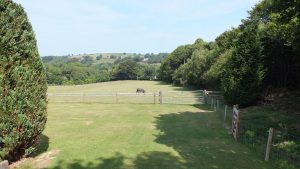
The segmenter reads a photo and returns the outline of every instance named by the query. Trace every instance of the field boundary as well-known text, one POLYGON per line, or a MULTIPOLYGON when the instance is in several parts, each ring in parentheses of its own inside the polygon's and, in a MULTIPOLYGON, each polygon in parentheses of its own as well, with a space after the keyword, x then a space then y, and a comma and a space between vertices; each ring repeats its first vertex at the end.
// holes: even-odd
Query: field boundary
POLYGON ((127 103, 134 103, 138 104, 142 103, 149 104, 188 104, 192 105, 199 104, 204 104, 205 100, 205 95, 203 90, 196 90, 192 91, 161 91, 144 93, 122 92, 93 92, 87 93, 89 92, 81 93, 49 93, 47 94, 49 102, 60 103, 110 103, 114 104, 127 103))
POLYGON ((290 149, 299 145, 300 145, 300 137, 290 134, 285 131, 282 131, 275 128, 266 128, 268 127, 261 128, 257 128, 255 124, 240 120, 240 115, 241 111, 238 107, 238 105, 234 105, 232 106, 226 103, 226 102, 221 94, 214 94, 210 95, 207 91, 206 98, 206 104, 210 105, 213 110, 218 113, 224 123, 226 127, 231 126, 231 133, 236 141, 240 142, 248 146, 252 150, 260 154, 263 159, 272 163, 276 166, 280 166, 284 168, 296 169, 300 167, 300 153, 296 150, 290 149))

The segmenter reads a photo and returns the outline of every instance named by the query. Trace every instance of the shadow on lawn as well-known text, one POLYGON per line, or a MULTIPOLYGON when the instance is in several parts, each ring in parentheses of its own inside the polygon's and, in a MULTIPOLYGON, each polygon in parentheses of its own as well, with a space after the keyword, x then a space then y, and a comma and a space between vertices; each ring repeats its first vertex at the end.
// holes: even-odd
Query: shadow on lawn
MULTIPOLYGON (((156 136, 156 142, 171 147, 177 151, 184 161, 183 166, 186 168, 212 168, 223 169, 244 168, 242 169, 262 168, 263 164, 262 160, 258 159, 241 146, 240 144, 233 141, 224 128, 223 123, 218 118, 216 113, 210 111, 202 112, 187 112, 180 112, 172 114, 163 114, 156 117, 156 128, 161 131, 159 135, 156 136)), ((196 106, 203 110, 207 110, 205 106, 196 106)))
POLYGON ((97 164, 89 162, 90 163, 87 163, 82 160, 75 160, 71 162, 66 164, 66 162, 64 161, 59 161, 57 165, 53 168, 56 169, 95 169, 119 169, 123 168, 124 164, 124 161, 125 157, 119 153, 115 153, 117 154, 113 157, 109 158, 103 158, 97 159, 102 162, 98 164, 97 164))
POLYGON ((69 163, 62 160, 58 162, 56 166, 52 167, 55 169, 60 169, 64 168, 73 169, 73 168, 80 169, 99 169, 103 168, 112 169, 121 169, 123 166, 125 157, 119 153, 116 153, 115 156, 114 156, 110 158, 103 158, 97 159, 102 162, 100 163, 95 163, 89 162, 87 163, 83 160, 74 160, 71 162, 69 162, 69 163))
POLYGON ((179 158, 174 156, 170 153, 166 152, 162 152, 155 151, 151 152, 142 153, 139 155, 134 159, 130 159, 119 153, 116 153, 113 157, 109 158, 100 158, 98 159, 99 163, 87 163, 82 160, 75 160, 69 163, 67 163, 64 161, 59 161, 57 165, 53 168, 56 169, 126 169, 130 168, 141 169, 163 169, 167 168, 174 169, 182 169, 184 168, 183 164, 179 158), (125 158, 130 160, 133 161, 133 166, 129 166, 124 163, 125 158))
POLYGON ((182 160, 178 157, 174 156, 170 153, 169 152, 165 152, 151 151, 153 152, 148 152, 140 154, 134 161, 134 168, 139 169, 148 169, 146 168, 153 169, 182 169, 184 168, 184 164, 182 160))
POLYGON ((30 157, 36 157, 41 154, 47 151, 49 147, 49 137, 45 135, 42 134, 40 138, 39 144, 37 145, 36 150, 36 151, 31 154, 30 157))
MULTIPOLYGON (((81 160, 75 160, 69 163, 65 161, 60 161, 53 169, 126 169, 128 168, 141 169, 194 169, 198 168, 203 169, 209 168, 222 169, 254 169, 266 168, 262 161, 258 159, 250 153, 244 147, 233 141, 231 137, 229 137, 222 123, 214 112, 207 111, 203 112, 187 112, 189 111, 170 114, 163 114, 156 117, 155 124, 156 129, 160 131, 160 135, 156 135, 156 142, 173 148, 181 156, 179 157, 167 152, 154 151, 141 153, 136 158, 132 159, 125 156, 123 154, 117 153, 112 157, 108 158, 103 158, 97 159, 98 163, 87 163, 81 160), (129 161, 133 164, 129 165, 125 161, 129 161)), ((201 106, 197 108, 207 110, 205 106, 201 106)))

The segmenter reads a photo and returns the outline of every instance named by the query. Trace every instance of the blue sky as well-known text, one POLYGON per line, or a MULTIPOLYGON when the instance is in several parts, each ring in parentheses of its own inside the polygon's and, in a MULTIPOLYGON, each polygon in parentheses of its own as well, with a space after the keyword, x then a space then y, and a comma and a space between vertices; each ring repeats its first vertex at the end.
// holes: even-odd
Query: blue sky
POLYGON ((248 16, 247 11, 251 9, 259 0, 15 0, 15 2, 22 4, 26 11, 33 26, 36 36, 41 56, 52 55, 81 54, 85 53, 112 52, 141 53, 147 53, 170 52, 180 45, 193 43, 197 38, 201 38, 207 41, 212 41, 220 34, 226 30, 239 25, 243 19, 248 16))

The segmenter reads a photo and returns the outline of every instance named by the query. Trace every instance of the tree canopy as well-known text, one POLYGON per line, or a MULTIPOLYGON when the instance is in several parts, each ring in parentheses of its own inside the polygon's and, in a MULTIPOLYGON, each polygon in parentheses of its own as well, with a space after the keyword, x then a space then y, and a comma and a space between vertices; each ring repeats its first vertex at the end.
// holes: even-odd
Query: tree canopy
POLYGON ((292 90, 299 90, 300 86, 300 24, 299 7, 300 1, 270 0, 263 0, 250 10, 248 18, 244 19, 239 27, 228 30, 223 33, 212 42, 205 42, 199 39, 194 44, 181 46, 174 50, 162 63, 160 70, 161 79, 164 81, 194 86, 204 89, 209 89, 222 90, 228 103, 234 104, 239 104, 243 106, 251 105, 261 98, 263 93, 267 90, 283 89, 292 90))

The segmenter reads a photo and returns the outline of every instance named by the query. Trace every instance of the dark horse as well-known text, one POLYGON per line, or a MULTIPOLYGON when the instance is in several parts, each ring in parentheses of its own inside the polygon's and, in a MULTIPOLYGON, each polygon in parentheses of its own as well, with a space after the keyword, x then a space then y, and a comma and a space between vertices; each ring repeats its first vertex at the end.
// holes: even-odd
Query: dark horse
POLYGON ((136 93, 146 93, 146 91, 145 90, 141 88, 137 88, 136 93))

